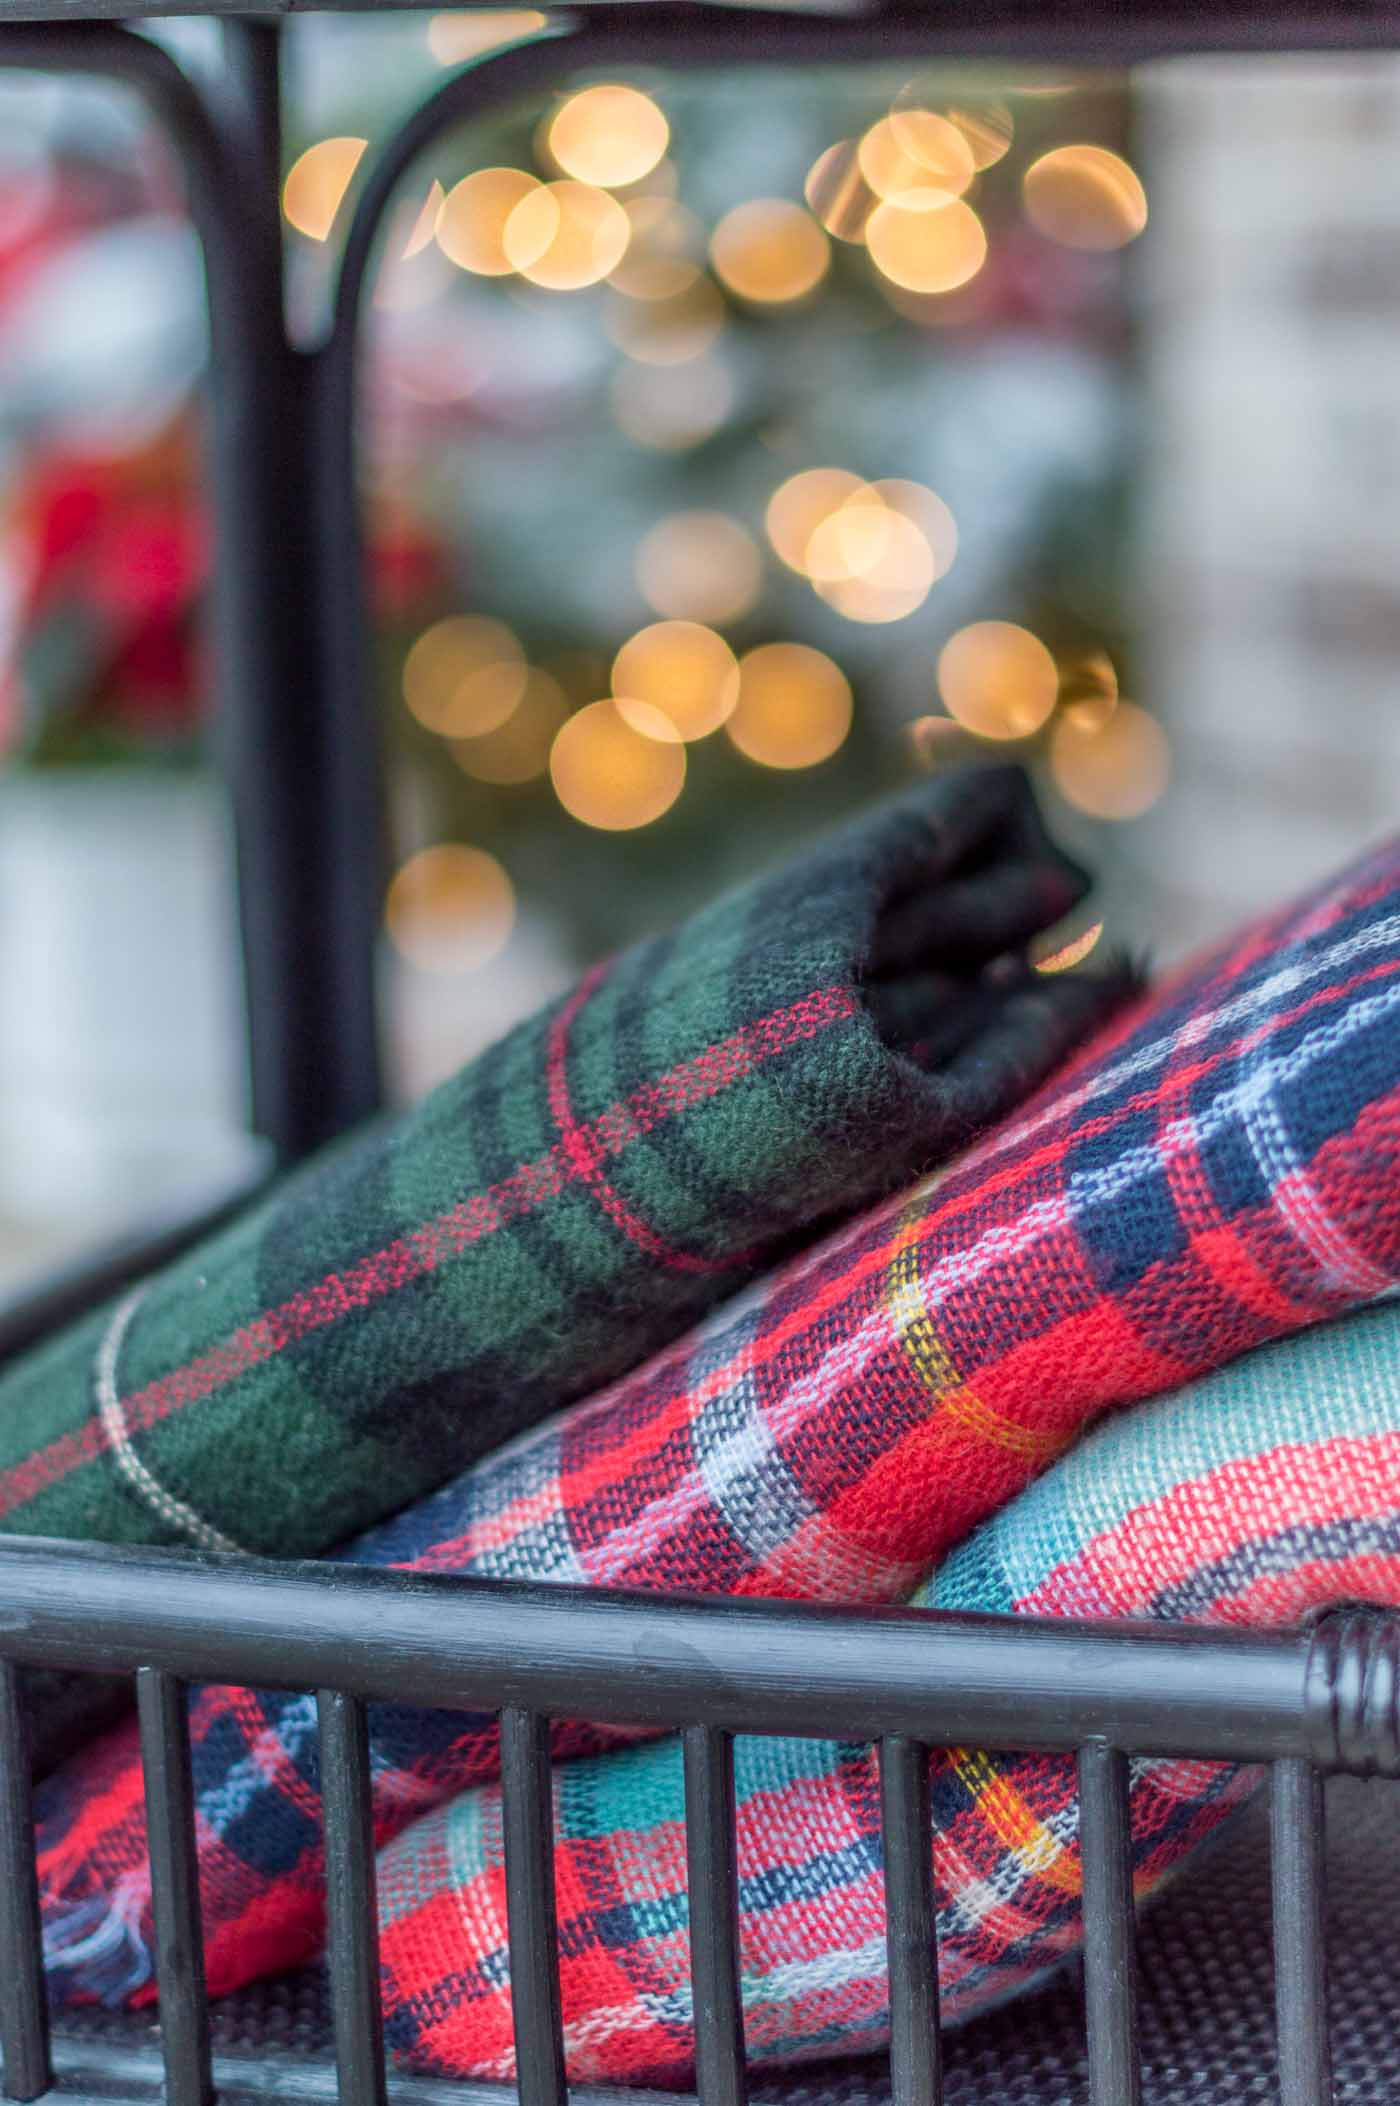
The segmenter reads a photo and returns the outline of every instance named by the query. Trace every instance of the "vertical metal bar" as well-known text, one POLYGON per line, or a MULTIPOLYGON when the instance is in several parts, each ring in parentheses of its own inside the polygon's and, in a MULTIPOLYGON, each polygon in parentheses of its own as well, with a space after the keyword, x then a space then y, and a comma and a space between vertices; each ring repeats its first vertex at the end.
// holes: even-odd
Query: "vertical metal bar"
POLYGON ((1305 1760, 1290 1758, 1274 1762, 1271 1781, 1271 1830, 1275 1988, 1280 2106, 1325 2106, 1331 2098, 1323 1896, 1325 1847, 1323 1800, 1320 1775, 1305 1760))
POLYGON ((510 1706, 500 1716, 504 1847, 510 1965, 519 2106, 564 2106, 567 2096, 563 2042, 554 1873, 554 1838, 548 1720, 533 1712, 510 1706))
POLYGON ((700 2106, 744 2106, 747 2096, 738 1941, 738 1889, 736 1855, 733 1746, 730 1734, 698 1724, 687 1728, 683 1736, 689 1915, 697 2090, 700 2106))
POLYGON ((339 711, 318 592, 316 445, 308 358, 288 344, 284 315, 280 211, 279 24, 235 18, 222 24, 225 69, 209 93, 228 163, 224 176, 237 201, 237 254, 211 257, 211 477, 217 548, 213 585, 219 704, 215 738, 233 809, 247 1000, 253 1124, 290 1160, 377 1109, 380 1092, 373 971, 380 895, 376 825, 379 770, 373 706, 339 711))
POLYGON ((894 2106, 941 2106, 942 2081, 935 1907, 933 1883, 928 1750, 901 1734, 883 1738, 879 1748, 882 1829, 884 1850, 891 2031, 891 2080, 894 2106))
POLYGON ((1127 1756, 1101 1742, 1089 1742, 1079 1754, 1080 1833, 1083 1888, 1085 1993, 1091 2106, 1139 2106, 1141 2087, 1137 2034, 1134 1928, 1129 1817, 1129 1774, 1127 1756))
POLYGON ((7 2098, 29 2102, 50 2089, 52 2081, 34 1846, 29 1755, 17 1668, 10 1659, 0 1661, 0 2044, 4 2065, 3 2093, 7 2098))
POLYGON ((327 1955, 340 2106, 385 2106, 386 2088, 379 1970, 372 1800, 366 1716, 363 1702, 342 1692, 323 1690, 317 1696, 319 1743, 326 1859, 327 1955))
POLYGON ((136 1680, 151 1875, 161 2040, 164 2065, 166 2106, 210 2106, 213 2096, 199 1894, 193 1796, 184 1685, 160 1669, 141 1667, 136 1680))

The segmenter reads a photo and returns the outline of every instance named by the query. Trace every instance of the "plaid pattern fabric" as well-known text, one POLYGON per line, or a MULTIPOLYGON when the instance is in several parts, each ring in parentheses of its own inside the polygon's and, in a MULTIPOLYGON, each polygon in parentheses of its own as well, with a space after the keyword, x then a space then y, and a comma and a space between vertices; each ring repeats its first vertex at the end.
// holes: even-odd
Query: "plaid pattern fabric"
MULTIPOLYGON (((1392 1304, 1321 1327, 1109 1421, 962 1546, 917 1601, 937 1608, 1162 1617, 1247 1624, 1288 1623, 1339 1601, 1400 1602, 1400 1311, 1392 1304)), ((748 2047, 757 2061, 773 2063, 884 2047, 889 2031, 878 1769, 870 1746, 740 1737, 735 1749, 742 1983, 748 2047)), ((555 1778, 562 1997, 570 2074, 577 2080, 677 2085, 690 2079, 692 2030, 682 1758, 674 1739, 558 1767, 555 1778)), ((943 2016, 958 2021, 1042 1977, 1079 1943, 1083 1923, 1074 1759, 954 1751, 931 1760, 943 2016)), ((470 1793, 410 1827, 380 1855, 379 1884, 387 2038, 404 2061, 441 2074, 504 2079, 514 2074, 499 1791, 470 1793)), ((1135 1893, 1148 1897, 1254 1788, 1255 1769, 1158 1759, 1133 1766, 1132 1841, 1135 1893)))
MULTIPOLYGON (((1400 844, 1393 844, 1314 897, 1255 926, 1106 1031, 1034 1101, 948 1169, 794 1260, 615 1388, 547 1425, 351 1549, 364 1562, 559 1582, 877 1602, 903 1601, 954 1544, 1028 1482, 1101 1410, 1166 1390, 1257 1345, 1376 1296, 1400 1276, 1400 844)), ((323 1898, 314 1706, 308 1697, 211 1690, 193 1702, 192 1735, 209 1971, 216 1990, 304 1959, 318 1944, 323 1898)), ((51 1978, 58 1996, 117 1998, 151 1993, 150 1895, 136 1742, 129 1731, 67 1767, 41 1796, 40 1878, 51 1978)), ((375 1797, 381 1840, 457 1790, 493 1777, 498 1754, 492 1719, 377 1710, 372 1720, 375 1797)), ((568 1725, 557 1751, 597 1749, 600 1735, 568 1725)))
POLYGON ((113 1309, 105 1309, 29 1357, 0 1380, 0 1528, 45 1534, 310 1556, 398 1509, 553 1409, 633 1366, 810 1226, 895 1185, 1021 1099, 1122 991, 1121 982, 1058 984, 1021 967, 986 975, 1081 896, 1085 879, 1047 843, 1022 773, 1004 768, 925 783, 813 852, 600 969, 401 1118, 338 1145, 281 1184, 272 1197, 113 1309))

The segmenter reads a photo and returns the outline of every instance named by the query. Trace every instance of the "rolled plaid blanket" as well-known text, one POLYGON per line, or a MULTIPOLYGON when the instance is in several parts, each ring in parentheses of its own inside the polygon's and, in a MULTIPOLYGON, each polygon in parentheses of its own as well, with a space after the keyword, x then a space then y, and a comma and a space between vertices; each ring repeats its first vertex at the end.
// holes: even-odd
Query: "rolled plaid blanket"
MULTIPOLYGON (((1300 905, 1257 925, 1101 1034, 1037 1099, 953 1166, 795 1259, 625 1381, 489 1460, 345 1553, 358 1562, 559 1582, 885 1603, 903 1601, 953 1545, 1027 1483, 1101 1410, 1168 1389, 1255 1346, 1376 1296, 1400 1276, 1400 842, 1300 905)), ((209 1978, 216 1991, 309 1957, 321 1936, 324 1885, 313 1700, 211 1688, 193 1699, 192 1742, 209 1978)), ((126 1729, 67 1766, 40 1795, 40 1876, 50 1980, 58 1997, 118 1999, 151 1994, 152 1935, 140 1769, 134 1732, 126 1729)), ((454 1792, 497 1773, 495 1719, 377 1709, 372 1714, 375 1805, 381 1841, 454 1792)), ((596 1728, 562 1725, 555 1750, 575 1754, 605 1744, 596 1728)))
POLYGON ((0 1382, 0 1528, 53 1535, 314 1555, 404 1505, 556 1408, 638 1363, 803 1231, 874 1196, 943 1156, 1024 1095, 1122 992, 1121 981, 1058 983, 1014 962, 1029 940, 1082 895, 1085 877, 1049 844, 1020 771, 964 772, 921 785, 810 854, 603 967, 404 1116, 333 1147, 224 1232, 9 1371, 0 1382))
MULTIPOLYGON (((1400 1313, 1393 1304, 1319 1327, 1105 1423, 958 1549, 916 1603, 959 1610, 1184 1618, 1217 1623, 1289 1623, 1336 1602, 1400 1603, 1400 1313)), ((741 1979, 748 2048, 759 2064, 882 2048, 890 2037, 878 1768, 871 1746, 741 1737, 735 1745, 741 1979)), ((554 1777, 562 1996, 569 2073, 576 2080, 677 2085, 691 2076, 692 2041, 683 1773, 679 1742, 670 1740, 559 1766, 554 1777)), ((958 2021, 1044 1976, 1082 1937, 1075 1760, 953 1750, 932 1756, 931 1794, 943 2016, 958 2021)), ((499 1788, 467 1794, 412 1826, 380 1855, 381 1967, 389 2044, 412 2066, 454 2076, 514 2077, 499 1788)), ((1134 1764, 1131 1806, 1134 1891, 1147 1898, 1254 1788, 1257 1769, 1158 1759, 1134 1764)))

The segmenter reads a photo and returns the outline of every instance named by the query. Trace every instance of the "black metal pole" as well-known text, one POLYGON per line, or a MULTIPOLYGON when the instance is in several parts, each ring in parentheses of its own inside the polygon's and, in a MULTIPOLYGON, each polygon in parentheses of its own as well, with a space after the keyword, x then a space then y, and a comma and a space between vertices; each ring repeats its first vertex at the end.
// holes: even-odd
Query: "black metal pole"
POLYGON ((373 970, 379 887, 375 824, 379 774, 372 696, 340 692, 327 658, 334 611, 323 622, 319 612, 315 443, 308 359, 288 344, 284 316, 280 201, 279 25, 239 20, 224 23, 225 75, 212 111, 222 133, 239 202, 241 256, 213 309, 210 382, 212 474, 217 546, 215 617, 220 689, 218 744, 233 805, 248 1004, 253 1124, 289 1161, 377 1109, 380 1090, 373 970))

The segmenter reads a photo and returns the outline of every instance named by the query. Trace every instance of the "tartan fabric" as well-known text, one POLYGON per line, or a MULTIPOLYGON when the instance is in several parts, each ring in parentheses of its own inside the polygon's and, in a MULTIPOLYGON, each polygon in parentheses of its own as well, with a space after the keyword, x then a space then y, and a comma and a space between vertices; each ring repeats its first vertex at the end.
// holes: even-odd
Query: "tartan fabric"
MULTIPOLYGON (((1391 1304, 1320 1327, 1108 1421, 955 1552, 918 1603, 959 1610, 1186 1618, 1217 1623, 1291 1623, 1337 1602, 1400 1603, 1400 1310, 1391 1304)), ((749 2052, 768 2064, 884 2047, 889 2030, 878 1768, 870 1746, 740 1737, 735 1748, 742 1985, 749 2052)), ((577 2080, 674 2085, 690 2078, 692 2033, 682 1759, 673 1740, 558 1766, 555 1779, 562 1998, 570 2074, 577 2080)), ((934 1858, 943 2016, 958 2021, 1040 1978, 1078 1944, 1083 1924, 1074 1759, 953 1751, 933 1755, 934 1858)), ((514 2076, 499 1789, 466 1795, 412 1826, 380 1855, 381 1952, 388 2041, 404 2061, 441 2074, 497 2079, 514 2076)), ((1253 1789, 1258 1770, 1177 1760, 1135 1763, 1131 1806, 1134 1891, 1147 1898, 1253 1789)))
MULTIPOLYGON (((1101 1410, 1166 1390, 1259 1344, 1374 1297, 1400 1276, 1400 842, 1297 906, 1257 924, 1106 1030, 1027 1107, 947 1169, 793 1260, 629 1378, 478 1467, 346 1553, 362 1562, 568 1583, 890 1603, 904 1600, 954 1544, 1028 1482, 1101 1410)), ((309 1697, 210 1690, 192 1703, 192 1740, 209 1974, 216 1991, 302 1960, 317 1948, 323 1899, 314 1706, 309 1697)), ((151 1994, 150 1897, 137 1743, 128 1729, 68 1766, 41 1795, 40 1876, 51 1982, 57 1997, 119 1999, 151 1994)), ((381 1841, 448 1796, 496 1774, 492 1719, 380 1710, 371 1717, 375 1799, 381 1841)), ((557 1752, 597 1750, 601 1735, 566 1725, 557 1752)))
POLYGON ((1122 990, 1114 981, 1059 984, 1006 961, 1083 894, 1084 876, 1049 845, 1021 771, 966 771, 918 786, 790 866, 716 902, 680 930, 629 951, 477 1060, 401 1120, 381 1122, 284 1180, 270 1198, 115 1307, 99 1311, 0 1379, 0 1528, 51 1535, 316 1555, 416 1498, 549 1411, 633 1366, 805 1230, 885 1190, 942 1156, 1027 1093, 1122 990))

